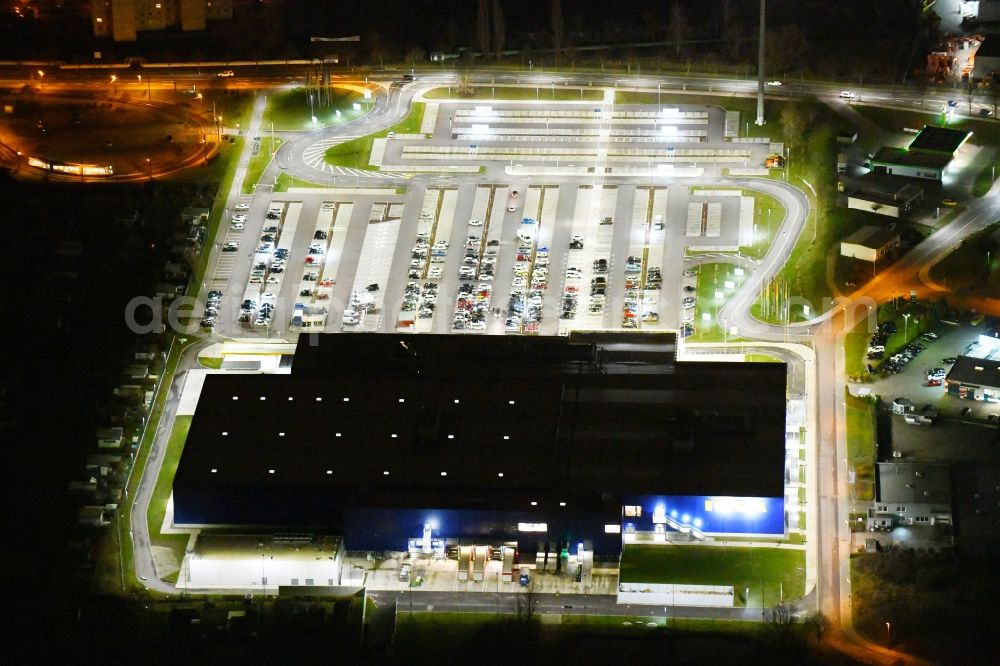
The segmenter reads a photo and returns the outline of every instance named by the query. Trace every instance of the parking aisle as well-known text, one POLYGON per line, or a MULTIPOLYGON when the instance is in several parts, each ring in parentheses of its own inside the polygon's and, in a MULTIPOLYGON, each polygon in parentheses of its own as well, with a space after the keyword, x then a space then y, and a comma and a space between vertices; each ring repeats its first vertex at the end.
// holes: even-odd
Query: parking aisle
POLYGON ((596 224, 591 213, 594 190, 589 186, 578 186, 576 189, 575 204, 572 218, 571 239, 568 245, 567 259, 562 276, 562 289, 564 297, 571 294, 577 294, 575 315, 559 319, 558 335, 566 335, 570 330, 584 327, 590 315, 591 299, 587 291, 592 275, 593 247, 587 243, 587 236, 593 237, 591 230, 596 228, 596 224))
POLYGON ((343 317, 344 330, 363 332, 375 332, 381 330, 379 324, 386 313, 383 307, 384 293, 382 289, 389 279, 394 251, 399 234, 401 206, 375 201, 372 205, 352 289, 343 317), (379 290, 369 291, 368 286, 379 285, 379 290))
POLYGON ((288 260, 295 243, 296 233, 303 210, 303 202, 298 201, 287 204, 284 215, 277 223, 265 221, 265 234, 261 238, 263 243, 265 237, 274 237, 274 248, 268 264, 262 298, 262 304, 268 304, 269 315, 252 321, 255 328, 263 328, 269 337, 273 333, 278 334, 286 328, 291 314, 290 304, 294 302, 289 294, 294 287, 295 270, 291 271, 292 278, 288 279, 290 287, 285 289, 286 294, 282 294, 282 287, 289 268, 288 260))
POLYGON ((349 304, 356 277, 361 263, 363 247, 368 236, 372 211, 373 209, 384 210, 384 202, 376 207, 369 198, 357 197, 353 208, 344 243, 344 250, 340 259, 338 271, 333 287, 333 293, 331 297, 331 309, 324 332, 338 332, 342 330, 342 313, 337 310, 349 310, 349 304))
MULTIPOLYGON (((564 311, 563 306, 565 296, 566 271, 570 254, 577 254, 568 249, 573 229, 574 219, 573 214, 580 189, 574 185, 559 185, 559 201, 550 223, 546 225, 549 231, 547 242, 549 249, 549 283, 544 311, 546 317, 540 328, 540 335, 558 335, 564 311)), ((579 307, 579 292, 573 292, 572 301, 579 307)))
POLYGON ((491 185, 487 187, 488 193, 487 200, 484 204, 485 216, 483 220, 483 257, 487 259, 493 279, 488 281, 492 283, 491 296, 491 311, 487 319, 486 330, 487 334, 503 334, 503 318, 492 312, 493 309, 502 308, 507 301, 510 291, 510 282, 506 279, 513 264, 505 255, 504 233, 507 208, 511 201, 511 188, 505 185, 491 185))
MULTIPOLYGON (((312 285, 297 283, 291 291, 287 287, 282 297, 294 303, 290 323, 291 327, 323 330, 328 317, 340 252, 334 252, 334 243, 340 240, 344 234, 336 234, 336 228, 341 206, 348 208, 347 219, 349 219, 351 204, 339 204, 325 200, 320 206, 313 225, 303 224, 300 237, 311 231, 308 241, 309 252, 305 260, 309 268, 319 268, 318 280, 312 285)), ((301 246, 305 244, 298 240, 297 245, 301 246)))
POLYGON ((666 235, 667 203, 670 189, 661 186, 652 188, 651 219, 648 234, 648 241, 643 272, 641 277, 642 281, 645 310, 656 314, 655 320, 651 317, 646 317, 640 320, 640 328, 666 329, 661 303, 662 295, 663 254, 665 250, 666 235), (651 303, 645 303, 648 297, 655 300, 651 303))

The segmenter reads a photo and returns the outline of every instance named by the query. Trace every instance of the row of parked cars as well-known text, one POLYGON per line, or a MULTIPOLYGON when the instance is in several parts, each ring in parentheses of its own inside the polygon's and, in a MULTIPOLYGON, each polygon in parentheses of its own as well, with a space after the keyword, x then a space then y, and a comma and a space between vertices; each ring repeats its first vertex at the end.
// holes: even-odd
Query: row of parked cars
POLYGON ((505 331, 513 333, 519 332, 536 333, 543 318, 542 308, 544 293, 548 285, 549 259, 549 249, 545 246, 536 248, 536 240, 533 232, 534 218, 523 218, 521 227, 516 233, 517 242, 511 294, 508 301, 505 322, 505 331))
POLYGON ((204 310, 200 324, 202 328, 211 328, 215 325, 221 304, 223 292, 218 290, 213 290, 208 293, 205 310, 204 310))
POLYGON ((422 287, 416 282, 409 282, 404 291, 404 299, 401 307, 401 311, 406 312, 411 312, 416 311, 418 317, 423 319, 432 318, 435 310, 438 290, 438 285, 434 282, 427 282, 422 287))
POLYGON ((477 284, 465 282, 459 286, 453 319, 452 330, 457 331, 467 330, 482 331, 486 329, 487 323, 487 317, 489 313, 492 287, 489 283, 483 282, 477 284))

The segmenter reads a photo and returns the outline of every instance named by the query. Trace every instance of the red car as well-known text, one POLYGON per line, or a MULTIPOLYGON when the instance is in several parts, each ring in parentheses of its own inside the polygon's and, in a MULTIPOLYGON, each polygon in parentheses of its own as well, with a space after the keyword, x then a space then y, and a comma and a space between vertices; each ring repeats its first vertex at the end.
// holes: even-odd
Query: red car
POLYGON ((935 380, 928 380, 926 384, 927 387, 934 387, 941 386, 943 381, 934 379, 935 380))

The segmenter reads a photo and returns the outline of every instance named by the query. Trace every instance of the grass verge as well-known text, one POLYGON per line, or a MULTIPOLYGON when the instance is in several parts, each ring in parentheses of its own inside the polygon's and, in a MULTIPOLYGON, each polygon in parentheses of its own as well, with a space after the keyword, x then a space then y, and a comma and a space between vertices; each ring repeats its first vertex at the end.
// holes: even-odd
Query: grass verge
POLYGON ((202 367, 210 369, 220 369, 223 359, 220 357, 199 357, 198 360, 199 363, 202 367))
POLYGON ((875 425, 876 407, 874 398, 856 397, 845 391, 848 462, 854 473, 854 498, 861 500, 872 500, 874 488, 875 443, 876 423, 875 425))
POLYGON ((733 585, 737 604, 752 607, 762 607, 762 601, 769 605, 778 605, 779 599, 790 600, 799 598, 805 594, 805 559, 803 550, 763 547, 746 547, 635 545, 626 545, 623 549, 620 578, 622 582, 703 584, 708 585, 733 585))
POLYGON ((399 123, 390 128, 330 147, 324 154, 324 160, 331 165, 378 171, 378 167, 372 166, 369 162, 374 139, 387 137, 390 130, 399 134, 411 134, 418 133, 422 121, 425 108, 425 103, 414 103, 408 115, 399 123))
POLYGON ((998 250, 996 236, 1000 228, 1000 221, 965 239, 956 249, 931 268, 930 275, 936 281, 953 290, 986 285, 991 282, 998 263, 998 250))
POLYGON ((320 188, 329 187, 329 185, 315 183, 297 178, 292 176, 288 176, 285 172, 281 172, 277 177, 273 191, 276 192, 285 192, 290 188, 320 188))
POLYGON ((269 127, 272 122, 276 130, 300 130, 343 123, 363 115, 372 102, 364 100, 359 92, 333 88, 326 88, 322 90, 300 88, 278 93, 270 96, 262 117, 262 127, 269 127), (357 110, 353 108, 353 104, 359 104, 361 108, 357 110), (317 122, 311 121, 314 116, 317 122))
POLYGON ((994 183, 997 173, 1000 172, 1000 152, 997 152, 986 166, 977 174, 972 186, 972 192, 975 197, 981 197, 988 193, 994 183))
POLYGON ((736 341, 737 336, 730 337, 718 323, 717 315, 718 311, 741 285, 746 276, 735 276, 735 267, 725 263, 713 263, 709 264, 701 264, 694 270, 698 271, 696 292, 684 293, 685 297, 694 296, 696 300, 695 309, 685 310, 685 314, 693 312, 695 333, 687 338, 688 342, 717 342, 729 340, 736 341), (733 283, 736 287, 731 289, 726 286, 727 281, 733 283), (716 292, 724 294, 722 298, 716 298, 716 292), (705 314, 710 315, 708 320, 702 319, 705 314))
POLYGON ((272 161, 274 152, 279 148, 283 141, 281 138, 267 136, 261 138, 258 153, 250 158, 246 173, 243 181, 241 190, 243 194, 251 194, 258 183, 263 172, 272 161))
POLYGON ((193 417, 189 416, 177 416, 165 450, 160 472, 150 501, 147 517, 151 544, 155 546, 167 547, 174 551, 178 564, 182 563, 188 535, 163 535, 160 530, 164 520, 168 500, 171 493, 173 480, 193 417))

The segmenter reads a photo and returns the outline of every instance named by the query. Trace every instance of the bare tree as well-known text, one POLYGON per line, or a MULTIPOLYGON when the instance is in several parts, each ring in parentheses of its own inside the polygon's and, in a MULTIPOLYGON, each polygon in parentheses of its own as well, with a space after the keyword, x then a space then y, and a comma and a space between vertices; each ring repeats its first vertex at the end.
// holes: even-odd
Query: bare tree
POLYGON ((490 51, 490 17, 489 0, 478 0, 477 31, 477 40, 480 51, 485 57, 490 51))
POLYGON ((516 596, 515 614, 518 619, 526 621, 531 620, 537 611, 537 605, 538 601, 537 594, 534 590, 534 581, 532 578, 526 590, 516 596))
POLYGON ((818 611, 809 615, 805 620, 804 624, 813 635, 816 642, 821 641, 824 635, 830 627, 830 621, 822 612, 818 611))
POLYGON ((553 46, 555 53, 557 67, 562 50, 565 28, 561 5, 561 0, 550 0, 550 21, 553 38, 553 46))
POLYGON ((742 31, 739 23, 733 23, 730 27, 726 28, 722 36, 725 56, 731 61, 737 62, 741 59, 742 39, 742 31))
POLYGON ((797 618, 788 606, 780 605, 766 612, 764 623, 761 627, 761 636, 772 656, 784 657, 780 660, 789 663, 800 663, 804 647, 803 641, 802 628, 797 618))
POLYGON ((493 35, 494 49, 496 57, 499 60, 504 49, 505 43, 505 27, 504 14, 500 0, 493 0, 493 35))
POLYGON ((404 59, 409 62, 411 67, 414 67, 417 60, 423 61, 426 57, 425 50, 418 46, 415 46, 409 50, 404 59))
POLYGON ((675 45, 675 52, 676 56, 680 56, 682 42, 687 37, 688 31, 688 25, 684 10, 681 4, 680 0, 674 0, 671 7, 670 24, 670 32, 672 40, 675 45))
POLYGON ((735 18, 732 0, 720 0, 720 9, 719 14, 721 21, 721 27, 723 32, 732 27, 735 18))

